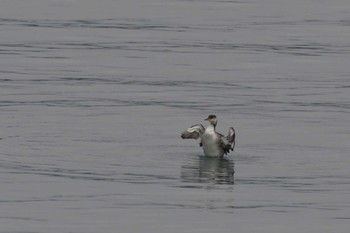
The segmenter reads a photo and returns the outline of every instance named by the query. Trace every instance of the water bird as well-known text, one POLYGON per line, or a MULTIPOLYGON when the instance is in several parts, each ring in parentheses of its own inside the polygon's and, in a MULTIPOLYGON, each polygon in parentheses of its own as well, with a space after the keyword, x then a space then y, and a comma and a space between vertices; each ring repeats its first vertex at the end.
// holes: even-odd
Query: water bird
POLYGON ((205 156, 212 157, 222 157, 230 152, 234 150, 235 144, 235 131, 233 127, 229 127, 229 131, 227 136, 222 135, 216 131, 216 126, 218 121, 216 115, 210 115, 204 120, 210 122, 206 129, 202 124, 197 124, 190 127, 180 134, 183 139, 194 139, 198 141, 200 145, 203 149, 205 156))

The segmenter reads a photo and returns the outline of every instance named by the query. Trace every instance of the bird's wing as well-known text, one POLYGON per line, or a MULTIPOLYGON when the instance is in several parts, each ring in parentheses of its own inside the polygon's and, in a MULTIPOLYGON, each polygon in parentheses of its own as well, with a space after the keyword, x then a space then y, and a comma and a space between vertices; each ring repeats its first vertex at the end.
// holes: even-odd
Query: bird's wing
POLYGON ((224 149, 224 153, 227 154, 231 151, 233 151, 235 146, 235 131, 233 127, 230 127, 229 131, 227 136, 224 136, 220 137, 220 141, 219 142, 224 149))
POLYGON ((190 127, 181 133, 181 137, 184 139, 194 139, 199 141, 200 146, 202 146, 201 139, 201 135, 204 133, 205 129, 202 124, 197 124, 190 127))

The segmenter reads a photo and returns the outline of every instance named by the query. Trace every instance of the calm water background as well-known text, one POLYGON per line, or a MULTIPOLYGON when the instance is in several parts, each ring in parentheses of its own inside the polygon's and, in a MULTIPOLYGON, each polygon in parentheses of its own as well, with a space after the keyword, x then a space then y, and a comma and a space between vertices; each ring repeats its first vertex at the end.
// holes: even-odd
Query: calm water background
POLYGON ((0 233, 9 233, 90 233, 103 232, 139 233, 286 232, 341 232, 348 233, 350 226, 350 117, 350 2, 346 0, 327 1, 247 0, 238 1, 206 0, 125 0, 121 1, 103 0, 0 0, 0 233), (219 118, 218 130, 226 134, 229 126, 235 126, 237 133, 237 149, 223 160, 203 158, 201 150, 194 141, 181 140, 179 133, 194 123, 202 123, 207 114, 217 114, 219 118))

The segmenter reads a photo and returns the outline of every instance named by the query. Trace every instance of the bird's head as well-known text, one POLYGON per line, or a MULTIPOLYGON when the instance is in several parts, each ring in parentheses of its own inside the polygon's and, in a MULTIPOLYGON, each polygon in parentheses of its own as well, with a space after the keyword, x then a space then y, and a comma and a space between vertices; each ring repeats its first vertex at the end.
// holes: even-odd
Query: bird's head
POLYGON ((217 124, 217 117, 214 115, 210 115, 204 120, 207 121, 214 126, 218 125, 217 124))

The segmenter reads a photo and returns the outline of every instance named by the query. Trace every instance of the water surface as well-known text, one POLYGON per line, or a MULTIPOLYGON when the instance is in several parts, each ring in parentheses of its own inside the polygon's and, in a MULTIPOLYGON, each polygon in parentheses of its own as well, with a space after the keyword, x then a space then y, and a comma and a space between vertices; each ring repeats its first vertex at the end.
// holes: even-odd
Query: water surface
POLYGON ((326 1, 288 1, 266 0, 236 1, 202 0, 99 1, 85 0, 5 0, 0 2, 0 174, 0 233, 48 232, 55 233, 121 232, 126 233, 230 232, 234 229, 238 232, 348 232, 350 215, 349 118, 350 3, 346 0, 326 1), (235 151, 223 159, 205 158, 196 142, 180 139, 180 132, 195 123, 201 123, 208 114, 215 114, 219 117, 218 130, 226 135, 229 126, 234 126, 237 134, 235 151))

